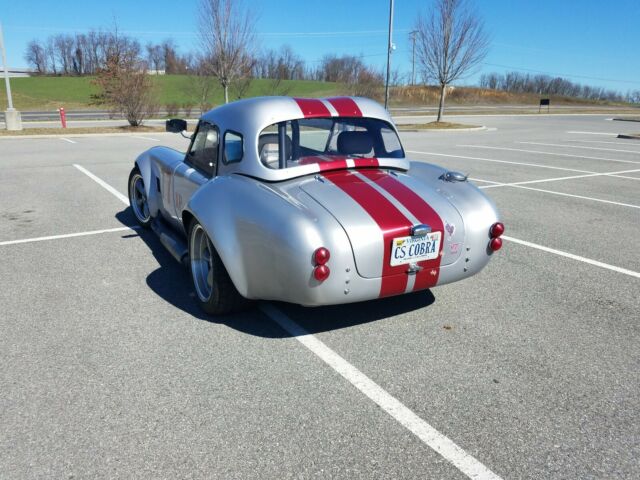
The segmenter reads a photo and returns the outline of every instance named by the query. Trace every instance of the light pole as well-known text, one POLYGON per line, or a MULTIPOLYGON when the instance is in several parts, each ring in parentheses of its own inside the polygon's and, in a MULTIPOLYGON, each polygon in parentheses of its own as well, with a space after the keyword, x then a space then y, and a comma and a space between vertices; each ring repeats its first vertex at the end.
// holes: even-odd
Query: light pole
POLYGON ((1 23, 0 25, 0 50, 2 57, 6 89, 8 104, 8 108, 5 112, 5 124, 7 130, 22 130, 20 111, 14 110, 12 98, 5 51, 3 33, 1 23))
POLYGON ((394 0, 390 0, 389 26, 388 31, 388 39, 387 62, 387 66, 385 88, 385 109, 388 109, 389 89, 390 72, 391 64, 391 55, 393 47, 392 38, 393 22, 394 0))
POLYGON ((415 46, 417 30, 414 30, 410 32, 412 43, 412 68, 411 85, 415 85, 415 46))

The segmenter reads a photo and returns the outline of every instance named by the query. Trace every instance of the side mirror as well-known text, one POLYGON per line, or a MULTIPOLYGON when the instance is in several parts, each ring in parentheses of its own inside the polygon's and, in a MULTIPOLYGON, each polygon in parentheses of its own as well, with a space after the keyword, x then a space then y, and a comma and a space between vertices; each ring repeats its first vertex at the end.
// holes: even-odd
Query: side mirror
POLYGON ((166 132, 176 133, 180 133, 187 130, 187 124, 186 120, 180 119, 171 119, 166 121, 165 128, 166 132))

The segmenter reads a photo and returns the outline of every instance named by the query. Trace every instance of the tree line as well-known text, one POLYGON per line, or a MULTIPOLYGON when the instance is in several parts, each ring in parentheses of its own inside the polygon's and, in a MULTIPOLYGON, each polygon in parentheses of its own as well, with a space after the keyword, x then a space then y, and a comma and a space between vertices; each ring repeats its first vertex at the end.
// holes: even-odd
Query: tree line
MULTIPOLYGON (((28 43, 24 57, 32 71, 38 75, 91 76, 106 68, 110 52, 117 50, 127 50, 135 55, 152 73, 161 72, 168 74, 195 74, 206 60, 195 52, 179 54, 173 40, 166 39, 158 43, 147 43, 143 48, 138 40, 126 35, 100 30, 91 30, 85 34, 59 34, 50 36, 44 40, 34 39, 28 43)), ((254 78, 290 80, 312 80, 338 82, 353 84, 366 77, 382 82, 382 72, 364 63, 360 56, 327 54, 315 66, 311 66, 288 45, 284 45, 279 49, 265 49, 251 56, 248 60, 247 74, 254 78)))
POLYGON ((147 68, 172 74, 186 73, 192 61, 191 55, 179 55, 172 40, 166 40, 157 44, 149 43, 143 48, 137 39, 121 34, 114 27, 114 31, 91 30, 87 33, 71 34, 59 34, 50 36, 43 40, 33 39, 28 43, 24 57, 30 68, 38 75, 94 75, 106 67, 110 56, 115 51, 122 51, 126 50, 141 60, 147 61, 147 68))
POLYGON ((482 88, 505 91, 515 93, 532 93, 540 95, 548 95, 581 98, 589 100, 623 101, 636 102, 640 101, 640 91, 630 92, 626 95, 614 90, 577 83, 561 77, 541 74, 531 74, 514 71, 502 74, 498 73, 487 73, 481 75, 479 83, 482 88))

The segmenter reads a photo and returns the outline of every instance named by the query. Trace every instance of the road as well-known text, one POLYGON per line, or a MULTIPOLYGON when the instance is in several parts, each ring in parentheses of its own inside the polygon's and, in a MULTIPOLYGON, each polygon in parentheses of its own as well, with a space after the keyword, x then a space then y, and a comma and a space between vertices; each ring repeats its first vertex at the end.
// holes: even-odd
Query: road
MULTIPOLYGON (((521 113, 525 111, 536 114, 539 108, 535 105, 525 104, 513 104, 461 105, 449 104, 446 109, 447 113, 459 115, 478 113, 484 114, 491 113, 498 114, 521 113)), ((95 125, 113 126, 127 124, 121 118, 112 118, 108 111, 96 109, 88 109, 86 110, 66 111, 66 117, 69 122, 69 127, 73 127, 75 122, 96 121, 95 125), (107 120, 108 124, 100 123, 107 120)), ((21 117, 26 126, 34 128, 60 127, 60 118, 57 110, 48 110, 44 111, 21 111, 21 117)), ((621 112, 628 114, 640 114, 640 107, 627 107, 600 105, 553 105, 551 111, 555 114, 559 112, 568 111, 579 113, 592 111, 597 108, 601 113, 610 111, 612 115, 621 112)), ((405 106, 389 108, 392 114, 401 117, 407 115, 421 115, 432 117, 437 113, 438 106, 405 106)), ((4 112, 0 111, 0 128, 4 128, 4 112)), ((161 111, 158 116, 163 117, 167 115, 167 111, 161 111)), ((198 112, 195 108, 191 116, 197 116, 198 112)), ((83 123, 74 126, 88 126, 83 123)), ((178 116, 184 116, 184 112, 180 112, 178 116)))
POLYGON ((484 468, 478 478, 582 478, 633 479, 640 477, 640 367, 639 328, 640 142, 617 139, 614 134, 633 131, 634 124, 605 121, 608 116, 495 117, 484 117, 485 131, 403 133, 403 145, 412 158, 466 172, 494 199, 503 216, 508 240, 485 270, 471 279, 417 294, 366 303, 314 309, 270 303, 238 315, 207 319, 197 308, 188 273, 166 253, 152 234, 134 228, 133 214, 122 199, 134 157, 149 146, 164 144, 184 149, 187 141, 171 134, 33 139, 0 139, 0 255, 0 392, 0 478, 9 478, 429 478, 469 478, 467 467, 484 468))

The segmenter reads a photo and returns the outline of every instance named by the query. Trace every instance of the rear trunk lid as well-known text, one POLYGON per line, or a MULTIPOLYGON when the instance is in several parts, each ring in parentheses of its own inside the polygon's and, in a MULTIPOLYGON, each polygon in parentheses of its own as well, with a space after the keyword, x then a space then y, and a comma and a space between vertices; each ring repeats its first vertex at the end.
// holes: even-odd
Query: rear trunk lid
POLYGON ((452 204, 434 188, 402 172, 373 169, 329 172, 301 184, 300 188, 331 213, 346 231, 353 251, 357 270, 362 277, 373 278, 398 276, 400 281, 405 281, 412 263, 418 265, 418 270, 428 272, 435 284, 440 266, 455 262, 460 255, 464 240, 464 228, 461 216, 452 204), (399 246, 404 240, 408 250, 412 242, 427 238, 426 249, 435 249, 427 259, 414 262, 405 262, 400 256, 399 246), (428 225, 428 237, 411 236, 415 226, 428 225))

